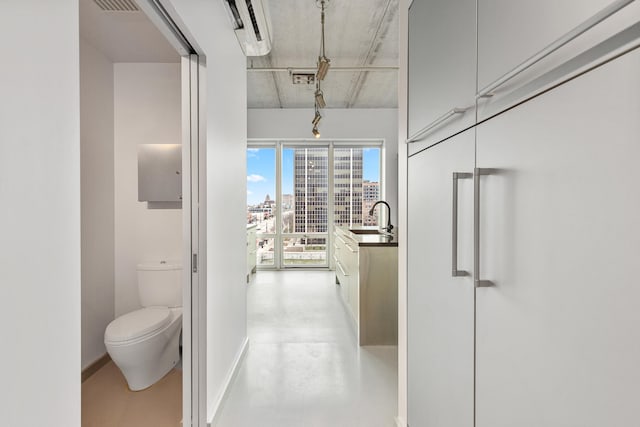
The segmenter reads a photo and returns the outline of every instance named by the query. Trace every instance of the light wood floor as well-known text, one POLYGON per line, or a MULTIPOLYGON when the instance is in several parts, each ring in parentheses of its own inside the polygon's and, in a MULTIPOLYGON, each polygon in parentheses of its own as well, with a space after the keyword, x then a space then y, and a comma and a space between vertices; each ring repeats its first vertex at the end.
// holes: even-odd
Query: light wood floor
POLYGON ((182 413, 182 371, 174 369, 158 382, 149 388, 138 392, 133 392, 128 389, 125 379, 113 362, 109 362, 82 384, 82 427, 176 427, 181 425, 182 413))

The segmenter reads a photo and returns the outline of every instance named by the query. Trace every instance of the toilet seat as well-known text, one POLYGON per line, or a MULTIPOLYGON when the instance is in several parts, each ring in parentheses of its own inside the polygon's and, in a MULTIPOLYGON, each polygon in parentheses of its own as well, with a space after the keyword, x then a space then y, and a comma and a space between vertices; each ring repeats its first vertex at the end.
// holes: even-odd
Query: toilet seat
POLYGON ((110 323, 106 329, 105 334, 105 342, 117 344, 121 344, 142 338, 166 327, 171 322, 171 312, 169 308, 165 307, 147 307, 129 313, 119 317, 110 323))

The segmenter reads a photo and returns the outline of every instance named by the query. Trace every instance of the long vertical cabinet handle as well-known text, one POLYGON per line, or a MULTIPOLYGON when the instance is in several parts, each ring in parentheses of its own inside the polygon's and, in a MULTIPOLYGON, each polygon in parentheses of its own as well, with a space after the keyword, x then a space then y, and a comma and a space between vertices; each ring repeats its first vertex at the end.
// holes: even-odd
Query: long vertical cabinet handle
POLYGON ((490 281, 481 279, 480 260, 480 213, 481 204, 480 202, 481 176, 491 174, 493 170, 492 169, 478 168, 474 168, 474 172, 473 176, 474 180, 474 281, 475 287, 489 287, 495 285, 490 281))
POLYGON ((458 270, 458 203, 458 181, 461 179, 469 179, 473 177, 472 173, 453 172, 452 205, 452 277, 470 276, 468 272, 464 270, 458 270))

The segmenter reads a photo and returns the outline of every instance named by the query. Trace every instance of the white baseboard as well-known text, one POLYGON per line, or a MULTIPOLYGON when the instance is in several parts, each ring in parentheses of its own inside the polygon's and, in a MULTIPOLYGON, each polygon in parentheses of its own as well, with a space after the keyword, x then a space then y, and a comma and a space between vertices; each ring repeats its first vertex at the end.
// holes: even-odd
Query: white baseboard
POLYGON ((212 414, 207 423, 208 427, 214 426, 223 403, 228 395, 232 384, 239 370, 239 368, 246 354, 249 344, 249 339, 246 337, 236 357, 232 367, 229 371, 224 382, 223 390, 219 395, 217 399, 213 401, 208 413, 212 414))
POLYGON ((396 426, 399 427, 407 427, 407 425, 405 421, 403 420, 398 416, 395 417, 396 426))

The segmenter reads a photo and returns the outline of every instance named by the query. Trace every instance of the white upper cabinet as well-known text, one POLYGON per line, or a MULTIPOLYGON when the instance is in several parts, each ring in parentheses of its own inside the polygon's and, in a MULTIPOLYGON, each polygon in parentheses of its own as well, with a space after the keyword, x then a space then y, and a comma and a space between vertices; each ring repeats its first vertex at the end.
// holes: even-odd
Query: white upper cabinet
POLYGON ((555 85, 575 76, 594 65, 618 54, 632 43, 638 31, 627 29, 640 20, 640 2, 632 0, 540 0, 535 2, 520 0, 478 0, 478 92, 480 96, 478 104, 478 121, 483 120, 555 85), (492 96, 488 97, 481 96, 487 93, 492 96))
POLYGON ((478 86, 480 90, 511 70, 611 4, 617 2, 610 0, 539 0, 535 1, 513 0, 478 0, 478 86))
POLYGON ((475 123, 476 63, 476 0, 414 0, 409 12, 409 45, 408 134, 410 138, 422 130, 426 130, 410 148, 411 153, 431 145, 475 123))

